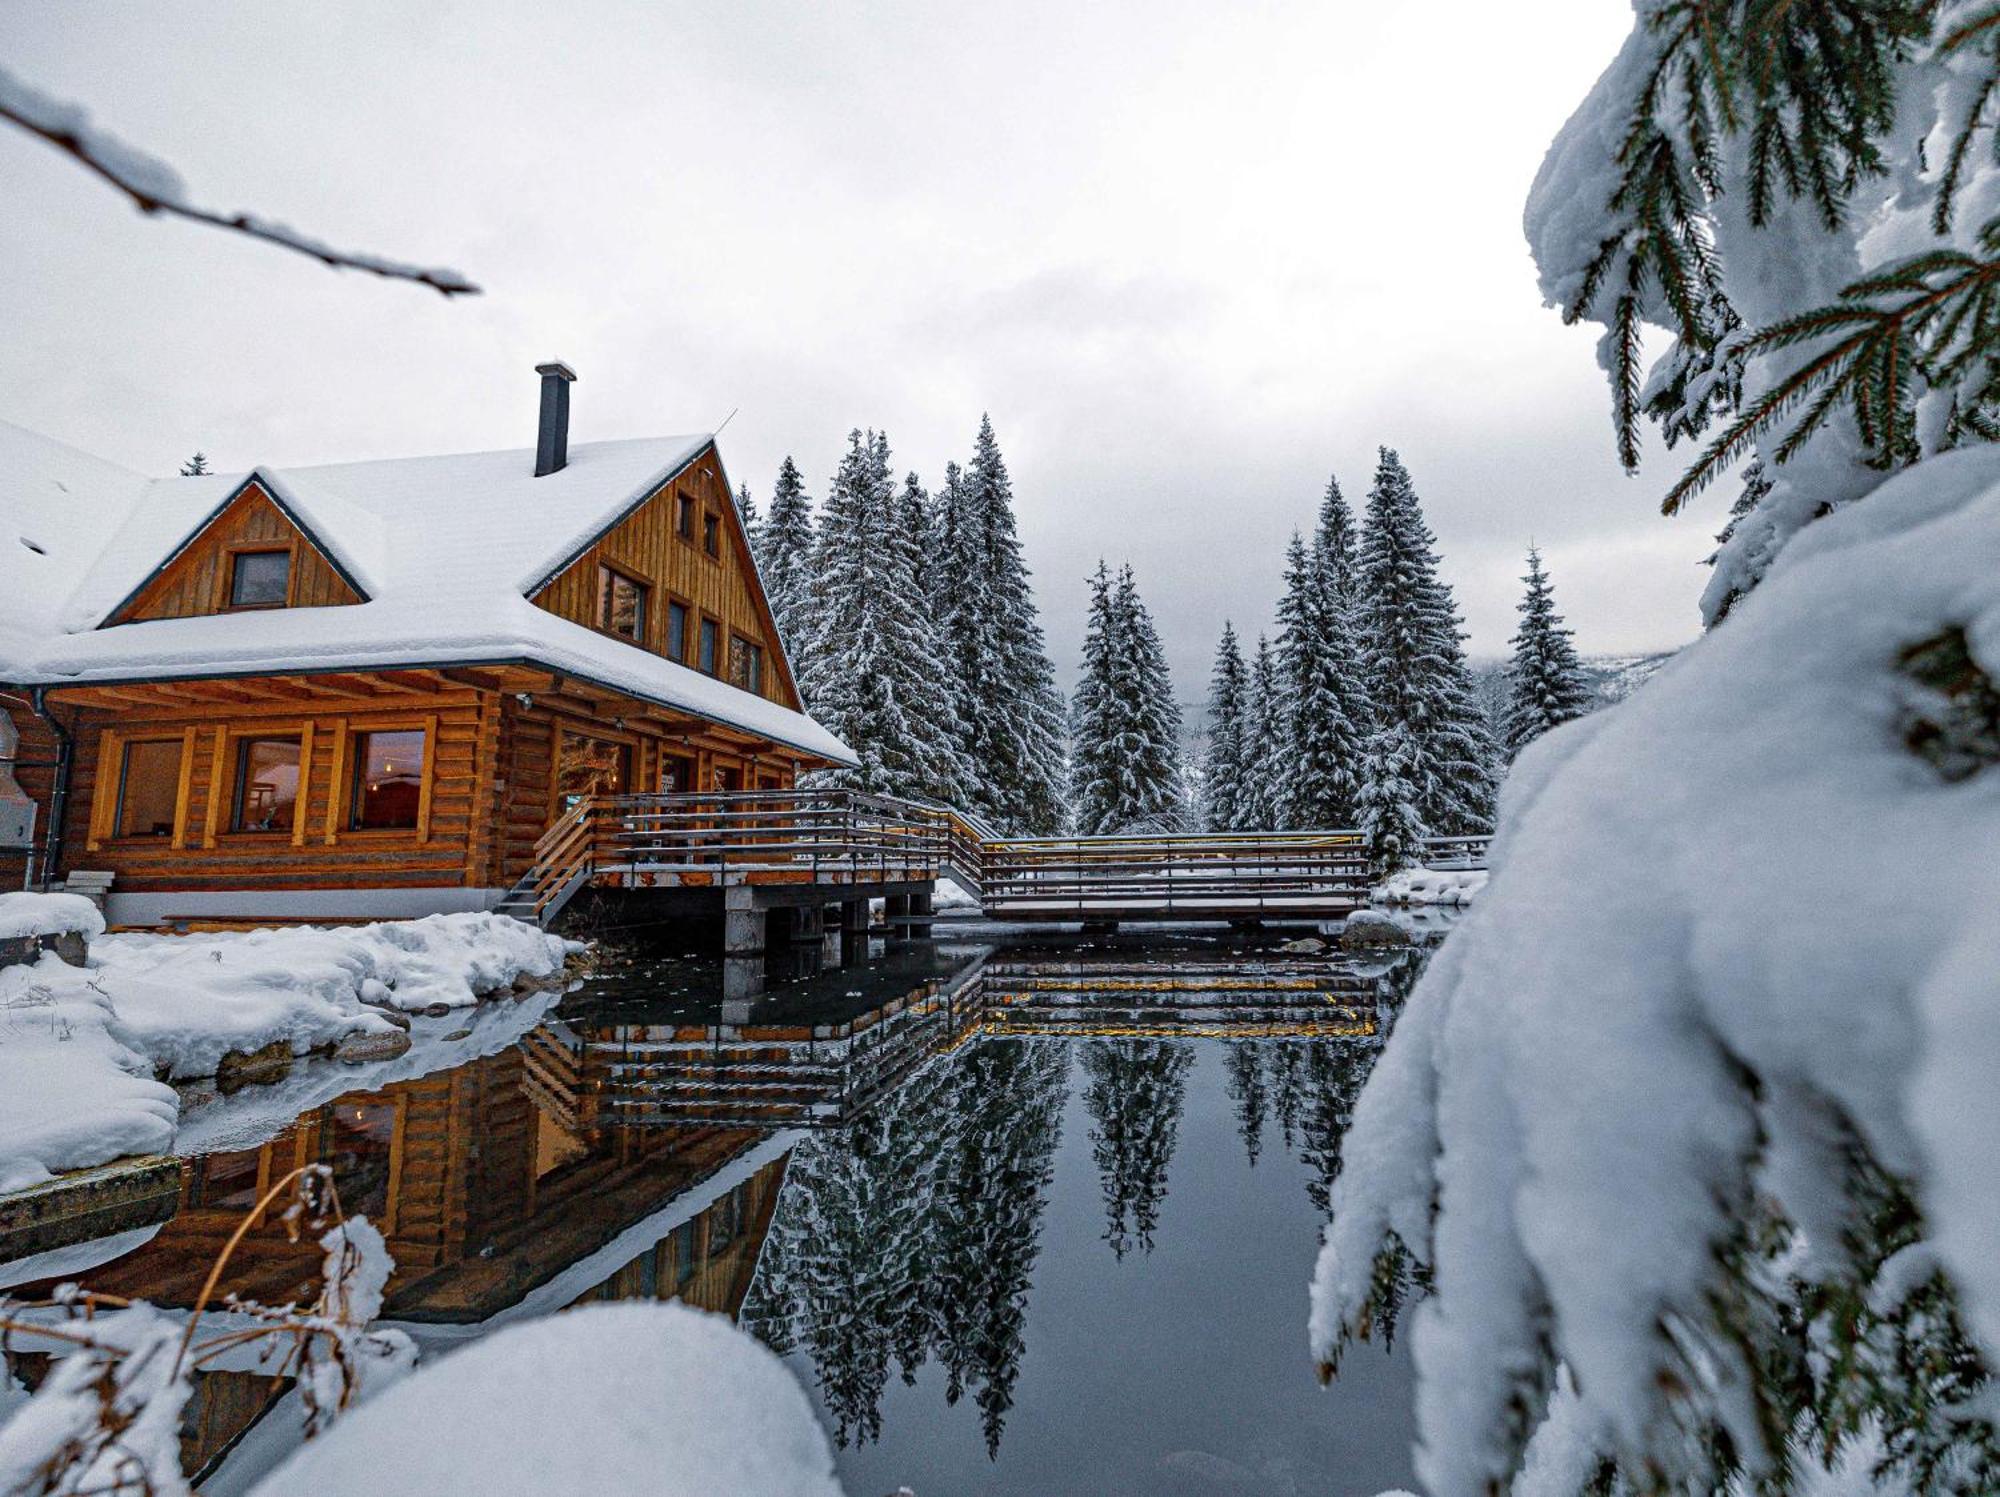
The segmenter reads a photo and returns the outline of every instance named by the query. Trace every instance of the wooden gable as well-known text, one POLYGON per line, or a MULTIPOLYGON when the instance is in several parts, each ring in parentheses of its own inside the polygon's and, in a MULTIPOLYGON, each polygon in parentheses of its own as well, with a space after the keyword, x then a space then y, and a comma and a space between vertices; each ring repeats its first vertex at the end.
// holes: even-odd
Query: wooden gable
POLYGON ((729 680, 729 646, 732 636, 762 649, 764 665, 761 695, 793 711, 804 710, 748 548, 748 541, 715 448, 711 444, 668 482, 628 512, 530 596, 537 605, 588 628, 599 629, 606 570, 645 587, 647 601, 640 648, 698 669, 699 620, 712 619, 721 631, 717 676, 729 680), (670 649, 669 604, 676 602, 687 606, 689 623, 678 658, 670 649), (718 542, 714 556, 705 547, 705 528, 711 519, 716 525, 718 542), (692 522, 685 534, 680 523, 683 501, 688 504, 692 522))
POLYGON ((333 560, 255 480, 246 482, 216 513, 105 620, 105 626, 148 620, 190 617, 237 611, 231 604, 232 579, 239 555, 284 552, 290 557, 285 603, 262 606, 306 607, 352 605, 365 601, 333 560))

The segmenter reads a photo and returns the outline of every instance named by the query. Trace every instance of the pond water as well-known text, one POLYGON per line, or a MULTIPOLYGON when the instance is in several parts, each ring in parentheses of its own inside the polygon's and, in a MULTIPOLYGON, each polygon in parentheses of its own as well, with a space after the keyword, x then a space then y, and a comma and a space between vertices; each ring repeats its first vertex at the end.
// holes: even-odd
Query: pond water
MULTIPOLYGON (((15 1295, 70 1277, 93 1289, 184 1308, 259 1190, 302 1161, 331 1165, 345 1206, 381 1224, 397 1262, 384 1312, 432 1357, 509 1322, 596 1299, 673 1298, 733 1317, 786 1358, 817 1403, 850 1494, 995 1494, 1372 1494, 1410 1483, 1410 1374, 1402 1348, 1354 1353, 1331 1390, 1318 1388, 1305 1344, 1306 1288, 1346 1119, 1421 956, 1371 962, 1279 952, 1279 936, 1223 939, 1182 932, 1084 940, 972 927, 949 941, 848 953, 848 966, 795 957, 748 980, 714 960, 628 945, 572 993, 503 1002, 421 1026, 411 1054, 371 1068, 308 1066, 278 1086, 190 1099, 180 1186, 160 1223, 0 1269, 15 1295)), ((215 1497, 243 1490, 299 1437, 295 1396, 253 1365, 202 1373, 183 1436, 183 1463, 215 1497)), ((316 1256, 271 1221, 253 1227, 231 1264, 230 1287, 268 1303, 291 1299, 317 1274, 316 1256)), ((15 1395, 47 1373, 40 1353, 6 1353, 15 1395)))

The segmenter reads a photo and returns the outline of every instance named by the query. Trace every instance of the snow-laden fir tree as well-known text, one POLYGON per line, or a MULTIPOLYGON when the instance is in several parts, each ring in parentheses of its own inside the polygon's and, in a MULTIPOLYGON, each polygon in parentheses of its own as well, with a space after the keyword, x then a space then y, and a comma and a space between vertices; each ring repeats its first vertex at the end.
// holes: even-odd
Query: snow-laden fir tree
POLYGON ((972 460, 953 486, 949 470, 940 515, 937 593, 942 605, 939 621, 956 679, 955 698, 972 707, 962 717, 960 747, 972 770, 970 807, 1005 832, 1020 835, 1052 834, 1060 829, 1064 814, 1066 715, 1047 652, 1017 531, 1010 479, 989 418, 983 416, 972 460))
POLYGON ((1351 606, 1355 597, 1358 559, 1358 536, 1354 518, 1335 477, 1330 477, 1319 511, 1313 545, 1316 560, 1336 599, 1344 606, 1351 606))
POLYGON ((1208 738, 1202 781, 1202 824, 1209 831, 1235 831, 1242 826, 1240 807, 1247 749, 1245 736, 1248 683, 1247 670, 1233 625, 1227 620, 1217 649, 1207 710, 1208 738))
POLYGON ((738 515, 746 534, 751 540, 754 555, 756 535, 760 524, 759 510, 748 484, 740 484, 735 496, 735 503, 738 515))
MULTIPOLYGON (((1449 587, 1439 579, 1434 537, 1425 522, 1410 478, 1394 451, 1382 448, 1367 507, 1367 523, 1358 558, 1358 620, 1363 641, 1363 679, 1376 724, 1400 730, 1393 758, 1412 793, 1415 818, 1434 836, 1474 835, 1492 830, 1496 750, 1462 651, 1462 632, 1449 587)), ((1378 817, 1391 800, 1379 795, 1375 801, 1378 817)))
POLYGON ((753 536, 753 553, 781 639, 799 674, 804 675, 804 652, 811 640, 809 580, 814 542, 812 504, 794 460, 788 455, 780 466, 769 513, 753 536))
POLYGON ((1286 704, 1276 656, 1266 636, 1260 634, 1256 650, 1250 659, 1243 717, 1245 748, 1238 800, 1238 830, 1273 830, 1279 827, 1285 774, 1285 740, 1286 704))
POLYGON ((1427 825, 1420 812, 1417 755, 1409 729, 1402 721, 1379 721, 1367 740, 1363 761, 1356 820, 1373 870, 1380 876, 1421 862, 1427 825))
POLYGON ((950 694, 936 670, 941 644, 915 579, 917 541, 907 532, 890 472, 886 436, 854 431, 821 512, 812 558, 809 603, 812 628, 801 687, 815 717, 856 752, 859 766, 816 772, 811 783, 956 801, 966 793, 967 769, 958 749, 960 730, 950 694))
POLYGON ((915 561, 915 575, 919 598, 928 613, 935 584, 934 502, 913 469, 908 473, 898 496, 898 517, 913 546, 915 561))
POLYGON ((1522 621, 1513 639, 1514 653, 1508 669, 1508 699, 1504 741, 1510 756, 1551 728, 1585 715, 1591 707, 1591 689, 1571 641, 1572 634, 1556 611, 1551 581, 1542 566, 1540 554, 1532 545, 1528 552, 1529 572, 1522 578, 1527 592, 1518 606, 1522 621))
POLYGON ((211 471, 205 453, 198 450, 191 458, 181 465, 179 472, 181 476, 205 476, 211 471))
POLYGON ((1127 565, 1114 578, 1101 561, 1091 586, 1082 675, 1073 698, 1070 762, 1072 818, 1079 836, 1181 830, 1184 811, 1179 743, 1180 718, 1160 640, 1127 565))
POLYGON ((1337 555, 1328 548, 1309 548, 1295 531, 1288 548, 1284 594, 1279 605, 1279 670, 1284 699, 1282 778, 1277 799, 1280 827, 1291 829, 1343 828, 1353 824, 1360 785, 1362 750, 1369 728, 1370 712, 1348 610, 1338 590, 1337 555))

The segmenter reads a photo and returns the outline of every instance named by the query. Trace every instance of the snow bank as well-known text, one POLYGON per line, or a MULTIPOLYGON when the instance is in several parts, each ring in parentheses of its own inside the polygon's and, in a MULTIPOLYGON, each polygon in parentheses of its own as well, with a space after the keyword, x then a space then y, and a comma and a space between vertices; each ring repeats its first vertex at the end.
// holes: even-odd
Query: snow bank
POLYGON ((1488 880, 1486 870, 1441 870, 1418 868, 1396 873, 1372 890, 1369 897, 1372 903, 1391 905, 1438 905, 1469 906, 1488 880))
POLYGON ((77 933, 92 941, 102 935, 105 927, 102 915, 90 900, 81 895, 11 892, 0 895, 0 939, 77 933))
POLYGON ((1802 533, 1738 610, 1623 704, 1555 731, 1525 751, 1506 787, 1492 883, 1422 980, 1358 1104, 1313 1289, 1313 1348, 1326 1358, 1367 1318, 1371 1265, 1387 1228, 1433 1271, 1435 1289, 1414 1318, 1420 1476, 1434 1495, 1482 1492, 1507 1478, 1550 1376, 1545 1345, 1574 1371, 1578 1406, 1565 1415, 1632 1461, 1676 1462, 1669 1389, 1688 1388, 1748 1452, 1765 1443, 1749 1416, 1740 1347, 1716 1325, 1720 1249, 1749 1200, 1766 1198, 1824 1248, 1841 1242, 1847 1186, 1838 1130, 1848 1126, 1880 1166, 1915 1183, 1941 1260, 1964 1297, 1971 1332, 2000 1359, 1999 1021, 1994 1013, 2000 766, 1951 781, 1904 745, 1912 721, 1949 719, 1949 708, 1898 665, 1904 650, 1958 627, 1987 676, 2000 678, 2000 453, 1988 447, 1932 459, 1802 533))
POLYGON ((213 1076, 224 1056, 281 1045, 297 1056, 359 1036, 392 1035, 399 1028, 376 1008, 461 1008, 524 979, 554 976, 577 945, 501 915, 461 913, 351 928, 305 928, 187 937, 116 935, 100 937, 91 947, 92 967, 79 970, 47 956, 34 965, 0 969, 0 1190, 18 1189, 63 1171, 169 1147, 174 1137, 177 1095, 155 1079, 213 1076))
POLYGON ((92 985, 89 974, 46 954, 37 963, 0 969, 0 1193, 45 1182, 57 1171, 91 1167, 125 1155, 159 1152, 173 1139, 177 1100, 173 1089, 153 1079, 153 1066, 118 1020, 108 993, 92 985))
POLYGON ((627 1303, 593 1306, 512 1327, 419 1371, 344 1417, 326 1435, 303 1446, 254 1489, 254 1497, 320 1492, 356 1497, 424 1492, 439 1497, 595 1497, 608 1492, 729 1493, 733 1497, 839 1497, 831 1451, 800 1386, 775 1356, 723 1319, 675 1305, 627 1303))

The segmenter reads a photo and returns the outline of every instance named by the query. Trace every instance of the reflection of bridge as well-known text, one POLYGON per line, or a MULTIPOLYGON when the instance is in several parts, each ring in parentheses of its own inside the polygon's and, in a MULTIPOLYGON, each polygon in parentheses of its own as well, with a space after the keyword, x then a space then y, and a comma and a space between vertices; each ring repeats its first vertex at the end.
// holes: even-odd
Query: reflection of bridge
MULTIPOLYGON (((1364 902, 1371 881, 1360 833, 1342 830, 1083 838, 1005 838, 953 809, 852 791, 785 791, 588 797, 564 813, 539 841, 535 864, 500 907, 546 925, 586 886, 649 892, 647 903, 663 914, 723 911, 730 951, 762 950, 771 913, 786 911, 797 934, 819 935, 832 908, 848 930, 866 921, 866 899, 886 898, 892 925, 927 930, 934 882, 946 875, 973 895, 986 918, 1008 921, 1313 921, 1345 915, 1364 902)), ((1433 855, 1468 867, 1483 861, 1485 838, 1438 839, 1433 855)))
POLYGON ((545 1108, 582 1130, 636 1125, 837 1126, 865 1114, 929 1060, 976 1039, 1029 1035, 1268 1038, 1372 1037, 1387 1031, 1381 977, 1330 961, 1293 958, 1177 959, 1170 970, 1113 955, 1076 959, 1010 956, 971 963, 949 979, 924 981, 902 996, 834 1022, 620 1025, 592 1028, 547 1022, 525 1042, 531 1084, 545 1108))

